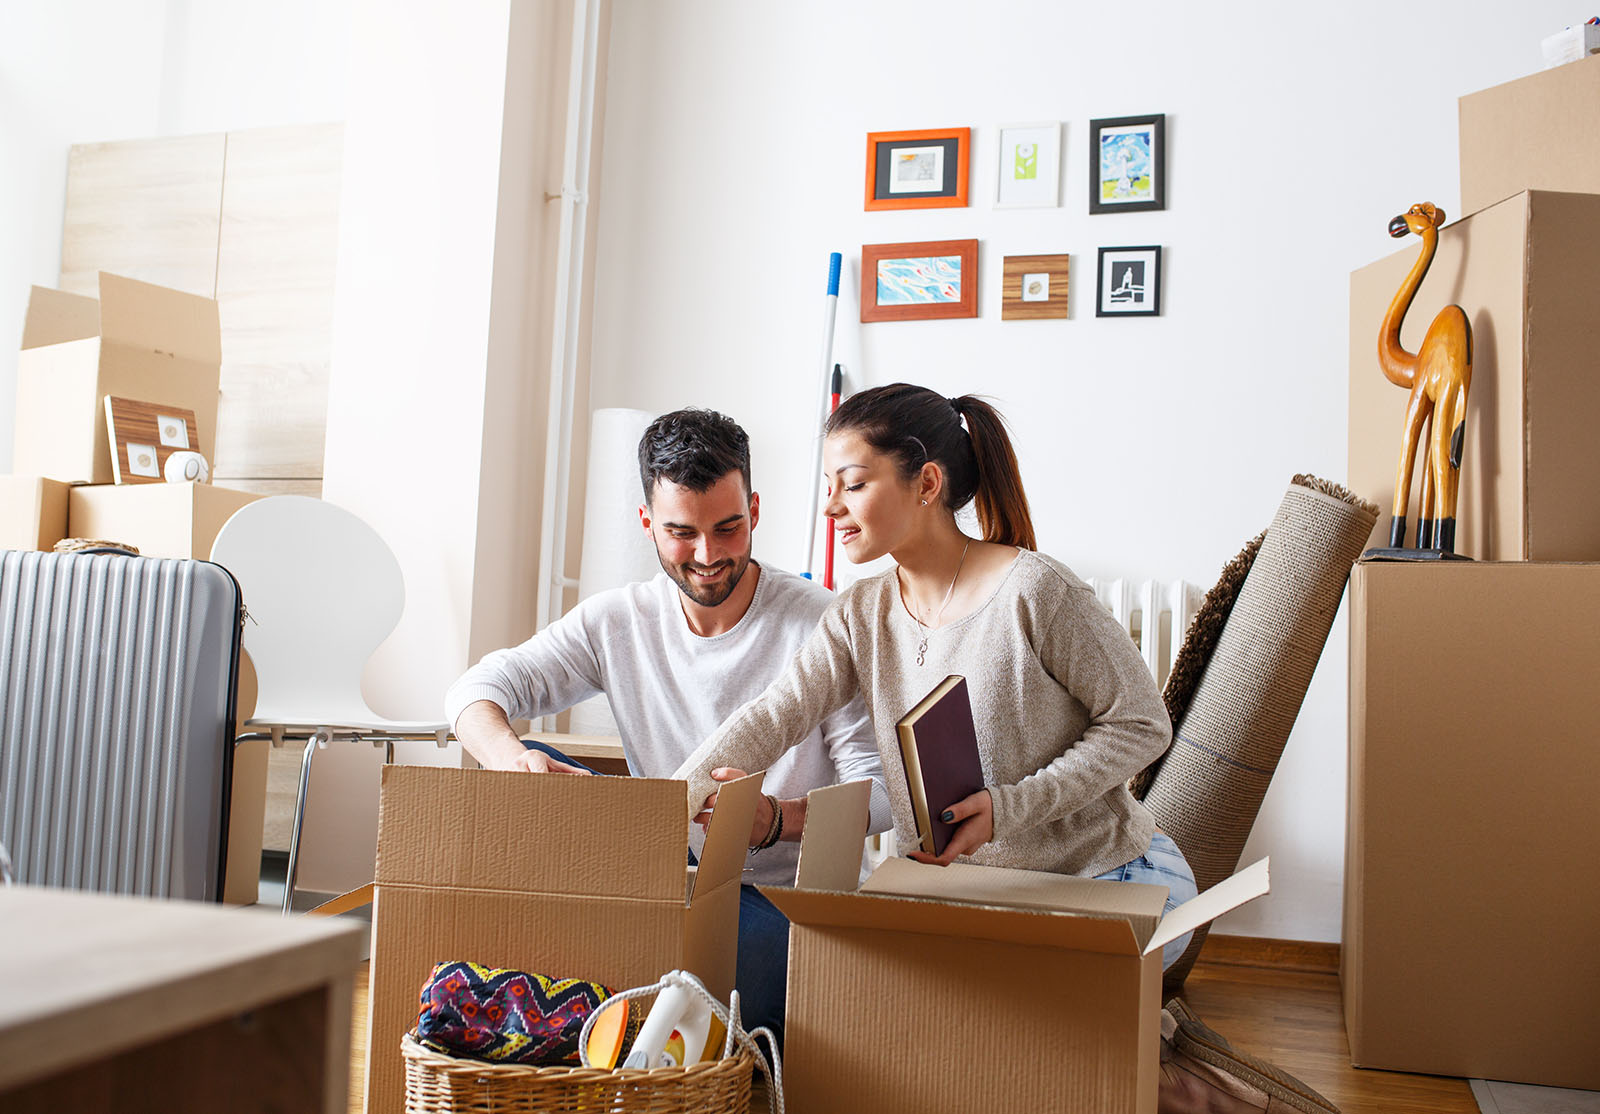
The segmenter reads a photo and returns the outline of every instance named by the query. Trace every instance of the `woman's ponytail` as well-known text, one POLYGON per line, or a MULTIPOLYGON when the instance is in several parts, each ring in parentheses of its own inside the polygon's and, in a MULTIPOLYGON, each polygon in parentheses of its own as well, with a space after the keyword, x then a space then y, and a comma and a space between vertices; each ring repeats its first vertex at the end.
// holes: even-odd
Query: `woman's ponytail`
POLYGON ((950 400, 952 407, 964 419, 973 449, 977 472, 973 501, 984 540, 1031 550, 1036 549, 1036 538, 1015 452, 1003 419, 995 408, 976 396, 966 395, 950 400))

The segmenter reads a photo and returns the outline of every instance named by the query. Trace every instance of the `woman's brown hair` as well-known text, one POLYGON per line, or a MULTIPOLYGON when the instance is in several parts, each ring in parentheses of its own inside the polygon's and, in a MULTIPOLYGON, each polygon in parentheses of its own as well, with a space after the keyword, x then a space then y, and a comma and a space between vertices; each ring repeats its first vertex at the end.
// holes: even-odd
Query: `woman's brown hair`
POLYGON ((902 474, 910 479, 930 460, 940 465, 945 475, 944 502, 953 512, 973 501, 984 540, 1031 550, 1036 548, 1035 533, 1014 450, 1002 416, 991 404, 972 394, 948 399, 928 389, 903 382, 869 389, 850 396, 828 419, 825 433, 854 432, 871 446, 893 458, 902 474))

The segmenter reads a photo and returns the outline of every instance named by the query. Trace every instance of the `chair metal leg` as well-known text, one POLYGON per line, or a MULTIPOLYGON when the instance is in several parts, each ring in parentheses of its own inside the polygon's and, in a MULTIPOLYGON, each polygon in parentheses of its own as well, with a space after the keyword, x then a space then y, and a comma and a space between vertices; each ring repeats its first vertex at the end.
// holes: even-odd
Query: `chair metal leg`
POLYGON ((316 731, 309 739, 304 750, 295 807, 292 821, 291 838, 282 905, 282 915, 290 915, 296 886, 298 862, 304 811, 308 790, 313 757, 317 747, 330 741, 331 735, 324 731, 316 731))

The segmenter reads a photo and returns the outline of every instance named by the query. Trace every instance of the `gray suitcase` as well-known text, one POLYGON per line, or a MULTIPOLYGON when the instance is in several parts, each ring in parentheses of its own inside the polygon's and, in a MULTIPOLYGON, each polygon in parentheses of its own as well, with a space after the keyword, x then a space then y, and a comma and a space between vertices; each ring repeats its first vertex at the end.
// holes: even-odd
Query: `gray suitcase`
POLYGON ((208 562, 123 556, 0 551, 0 840, 9 850, 17 882, 85 890, 214 901, 221 899, 230 796, 241 611, 239 587, 227 570, 208 562))

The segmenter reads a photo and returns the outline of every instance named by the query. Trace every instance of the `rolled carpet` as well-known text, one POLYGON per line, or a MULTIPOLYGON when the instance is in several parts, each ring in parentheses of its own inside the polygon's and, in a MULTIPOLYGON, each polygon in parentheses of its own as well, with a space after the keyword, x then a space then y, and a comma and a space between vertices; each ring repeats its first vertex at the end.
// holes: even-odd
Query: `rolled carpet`
MULTIPOLYGON (((1174 740, 1143 798, 1161 826, 1186 854, 1201 892, 1229 876, 1238 866, 1239 858, 1319 660, 1352 567, 1375 524, 1378 508, 1343 488, 1311 476, 1296 475, 1270 525, 1183 714, 1174 723, 1174 740)), ((1164 978, 1169 987, 1182 983, 1205 939, 1203 927, 1164 978)))

